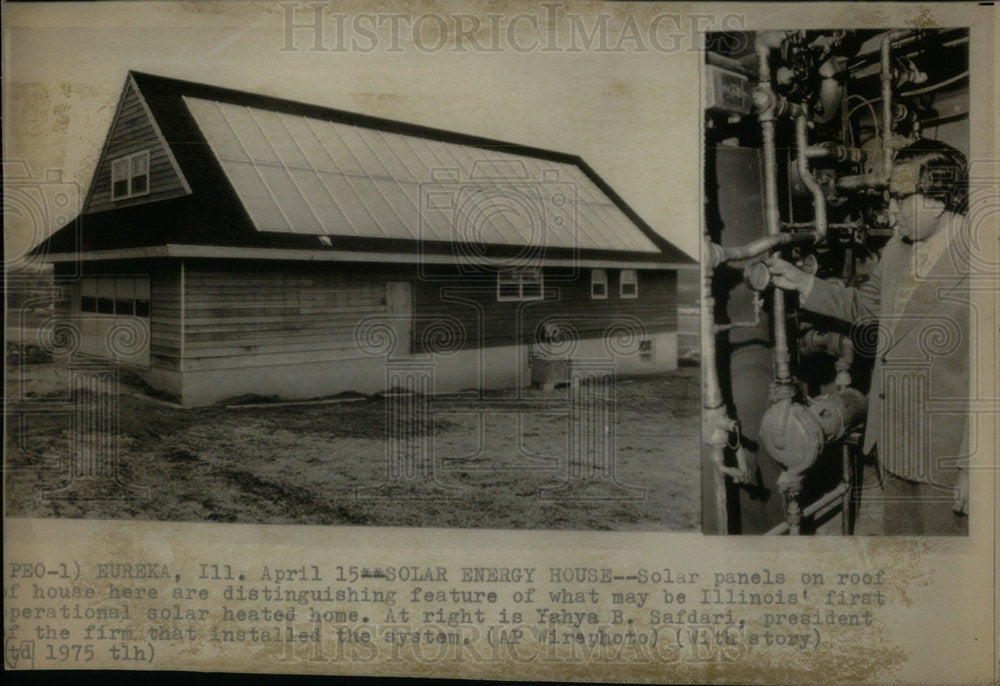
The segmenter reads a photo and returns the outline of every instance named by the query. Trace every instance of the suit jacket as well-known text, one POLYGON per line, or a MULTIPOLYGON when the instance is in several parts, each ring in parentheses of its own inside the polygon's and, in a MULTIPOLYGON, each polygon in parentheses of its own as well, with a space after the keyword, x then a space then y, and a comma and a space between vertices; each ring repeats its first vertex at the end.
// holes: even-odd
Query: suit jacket
POLYGON ((919 267, 920 244, 906 244, 896 235, 885 246, 875 274, 859 288, 849 288, 840 283, 817 280, 801 303, 804 308, 856 324, 854 342, 861 352, 875 355, 863 451, 867 454, 877 442, 880 462, 891 474, 917 482, 953 487, 957 475, 956 466, 965 466, 970 390, 969 384, 970 310, 968 284, 967 223, 958 228, 955 223, 939 230, 948 232, 946 248, 937 260, 919 267), (905 306, 896 307, 900 283, 908 274, 916 277, 917 284, 905 306), (860 326, 877 323, 877 340, 865 342, 860 326))

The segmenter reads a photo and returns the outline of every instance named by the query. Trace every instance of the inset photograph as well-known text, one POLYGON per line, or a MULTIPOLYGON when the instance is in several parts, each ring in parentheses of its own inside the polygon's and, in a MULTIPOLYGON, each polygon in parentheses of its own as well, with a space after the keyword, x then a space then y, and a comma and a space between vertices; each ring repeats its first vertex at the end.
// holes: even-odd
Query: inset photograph
POLYGON ((707 34, 704 70, 704 235, 701 282, 704 444, 702 529, 711 534, 968 535, 968 508, 988 506, 969 502, 970 298, 970 230, 968 213, 969 120, 968 29, 830 30, 707 34))

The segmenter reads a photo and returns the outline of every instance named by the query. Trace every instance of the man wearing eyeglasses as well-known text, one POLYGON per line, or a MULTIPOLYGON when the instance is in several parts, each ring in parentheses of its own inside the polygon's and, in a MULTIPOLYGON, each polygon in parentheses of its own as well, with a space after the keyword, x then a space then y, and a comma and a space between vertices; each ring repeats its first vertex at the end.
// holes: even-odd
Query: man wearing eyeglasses
POLYGON ((815 278, 775 256, 767 261, 775 286, 798 292, 801 307, 860 326, 877 323, 878 334, 863 451, 867 455, 875 445, 883 473, 884 532, 891 535, 968 535, 968 500, 967 439, 969 388, 969 347, 967 163, 963 153, 939 141, 921 139, 897 152, 889 184, 889 212, 895 231, 883 250, 878 267, 866 282, 855 288, 815 278))

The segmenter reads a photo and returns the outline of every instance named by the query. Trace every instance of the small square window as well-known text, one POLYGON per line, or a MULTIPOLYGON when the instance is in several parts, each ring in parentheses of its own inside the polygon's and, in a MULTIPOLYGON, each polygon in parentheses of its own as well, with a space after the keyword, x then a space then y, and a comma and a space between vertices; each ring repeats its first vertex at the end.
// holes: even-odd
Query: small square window
POLYGON ((621 270, 620 277, 620 297, 624 299, 638 298, 638 283, 636 270, 630 269, 621 270))
POLYGON ((540 280, 536 281, 532 280, 529 281, 525 280, 521 286, 521 297, 526 300, 541 299, 542 297, 542 285, 540 280))
POLYGON ((653 363, 653 347, 652 340, 646 339, 640 341, 638 350, 639 354, 639 359, 641 363, 653 363))
POLYGON ((591 272, 591 299, 607 299, 607 271, 604 269, 593 269, 591 272))
POLYGON ((520 293, 520 284, 516 282, 501 281, 498 285, 498 298, 501 300, 514 300, 519 299, 520 293))
POLYGON ((652 341, 647 339, 640 341, 639 350, 641 352, 651 352, 652 348, 652 341))

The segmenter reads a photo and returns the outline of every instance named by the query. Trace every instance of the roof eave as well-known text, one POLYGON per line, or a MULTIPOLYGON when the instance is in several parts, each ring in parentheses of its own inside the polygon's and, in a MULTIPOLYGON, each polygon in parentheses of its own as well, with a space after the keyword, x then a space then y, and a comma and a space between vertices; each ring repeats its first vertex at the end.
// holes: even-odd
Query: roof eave
MULTIPOLYGON (((51 263, 78 261, 89 262, 165 258, 193 258, 263 260, 313 262, 361 262, 391 264, 431 264, 440 265, 463 264, 498 267, 509 265, 509 259, 499 258, 494 259, 484 258, 474 260, 452 254, 439 254, 395 252, 371 252, 359 251, 258 248, 177 244, 167 245, 51 254, 43 256, 44 261, 51 263)), ((693 269, 698 265, 681 262, 665 262, 654 259, 581 257, 567 258, 539 258, 540 265, 549 267, 616 268, 650 269, 663 271, 693 269)))

